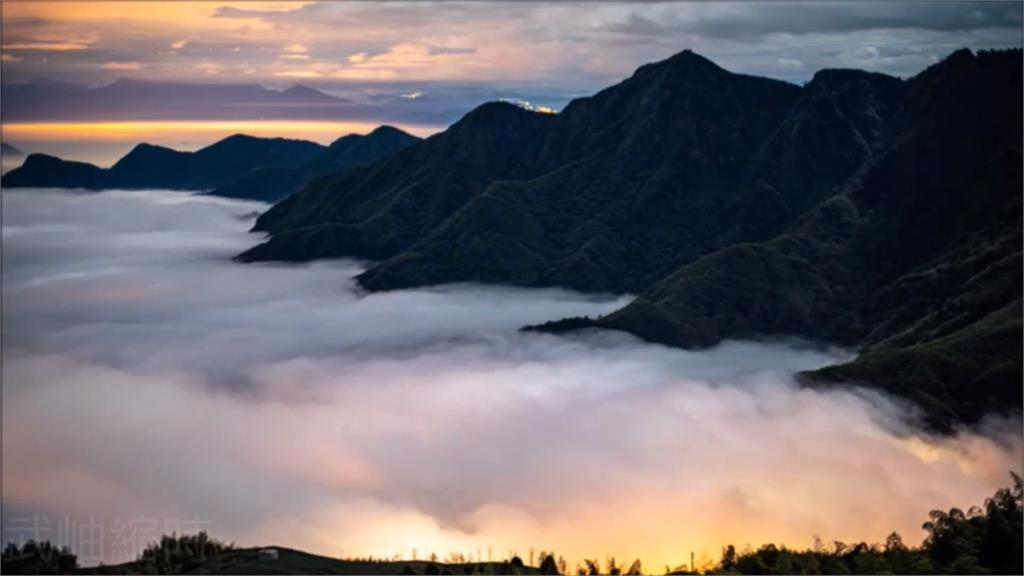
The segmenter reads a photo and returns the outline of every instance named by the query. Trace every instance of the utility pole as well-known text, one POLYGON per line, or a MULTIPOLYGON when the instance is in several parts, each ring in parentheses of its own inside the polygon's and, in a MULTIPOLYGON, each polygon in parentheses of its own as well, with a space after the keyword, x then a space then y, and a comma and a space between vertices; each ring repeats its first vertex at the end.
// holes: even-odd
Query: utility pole
POLYGON ((690 556, 691 557, 690 568, 691 573, 696 574, 696 569, 694 559, 694 553, 692 550, 690 556))

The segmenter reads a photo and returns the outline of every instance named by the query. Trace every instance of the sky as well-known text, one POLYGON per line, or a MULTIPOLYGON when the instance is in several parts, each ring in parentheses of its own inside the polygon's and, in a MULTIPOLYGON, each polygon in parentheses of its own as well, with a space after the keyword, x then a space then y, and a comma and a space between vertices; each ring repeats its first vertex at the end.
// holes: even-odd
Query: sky
POLYGON ((797 387, 792 373, 849 358, 849 351, 817 348, 797 341, 729 342, 708 350, 690 351, 645 344, 623 333, 596 332, 564 337, 517 330, 553 318, 608 313, 630 298, 464 284, 366 295, 355 287, 358 261, 241 265, 229 259, 260 240, 247 232, 262 204, 162 191, 67 192, 35 189, 3 191, 2 526, 5 541, 36 537, 74 546, 83 564, 124 562, 161 531, 206 529, 216 537, 250 546, 281 545, 332 556, 424 557, 455 552, 486 559, 550 549, 574 561, 613 555, 626 564, 639 557, 651 572, 689 561, 716 561, 724 544, 812 546, 814 539, 881 542, 894 529, 909 543, 920 543, 929 509, 976 505, 1010 480, 1022 457, 1019 421, 988 420, 977 429, 937 439, 907 425, 913 410, 895 399, 856 388, 815 390, 797 387))
POLYGON ((906 77, 917 73, 959 48, 983 49, 1021 47, 1022 4, 1018 2, 828 2, 821 3, 687 2, 616 3, 476 2, 12 2, 2 4, 3 137, 28 152, 43 152, 109 166, 140 140, 190 151, 236 132, 312 139, 325 144, 347 133, 364 133, 385 122, 422 136, 438 132, 483 102, 505 98, 561 110, 572 98, 587 96, 630 75, 639 66, 690 48, 730 70, 802 83, 822 68, 854 67, 906 77), (120 79, 225 84, 251 83, 277 89, 306 84, 348 101, 313 113, 309 106, 259 107, 240 105, 227 96, 208 105, 188 105, 170 88, 163 95, 103 94, 95 98, 63 94, 65 83, 101 88, 120 79), (13 85, 49 81, 37 90, 16 90, 13 85))
POLYGON ((456 82, 540 87, 554 95, 587 93, 622 78, 641 65, 690 47, 734 71, 802 81, 824 67, 859 67, 903 76, 913 74, 959 47, 982 48, 1020 46, 1022 8, 1020 2, 752 3, 599 3, 481 2, 477 3, 263 2, 152 2, 115 3, 5 2, 3 51, 5 82, 44 78, 97 85, 122 77, 233 81, 285 84, 296 81, 338 86, 355 84, 456 82))

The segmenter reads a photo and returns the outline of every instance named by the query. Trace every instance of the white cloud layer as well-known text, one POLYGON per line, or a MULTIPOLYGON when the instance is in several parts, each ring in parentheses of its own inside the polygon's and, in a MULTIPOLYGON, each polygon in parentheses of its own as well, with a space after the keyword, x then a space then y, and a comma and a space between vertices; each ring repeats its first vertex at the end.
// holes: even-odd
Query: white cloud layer
POLYGON ((619 333, 595 333, 569 338, 517 332, 519 326, 562 316, 605 313, 623 304, 626 298, 589 297, 563 291, 460 286, 365 295, 353 288, 359 264, 343 261, 299 266, 234 264, 228 258, 256 240, 244 233, 259 205, 161 192, 72 193, 36 190, 3 192, 3 493, 5 536, 11 536, 11 519, 33 514, 114 519, 201 517, 215 535, 250 545, 277 543, 331 555, 462 553, 504 555, 507 550, 553 549, 569 557, 641 557, 649 567, 682 562, 691 550, 717 558, 719 545, 778 541, 809 546, 812 537, 881 540, 894 528, 916 542, 928 509, 981 503, 1021 461, 1021 440, 1014 424, 992 421, 986 431, 942 439, 924 437, 904 426, 905 407, 865 391, 797 389, 790 375, 844 356, 794 342, 732 343, 694 353, 647 345, 619 333))

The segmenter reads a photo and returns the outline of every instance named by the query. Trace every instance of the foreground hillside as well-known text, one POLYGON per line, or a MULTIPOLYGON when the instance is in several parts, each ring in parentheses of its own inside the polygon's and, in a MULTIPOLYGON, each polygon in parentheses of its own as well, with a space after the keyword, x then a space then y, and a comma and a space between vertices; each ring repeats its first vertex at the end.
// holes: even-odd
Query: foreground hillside
POLYGON ((644 339, 675 346, 705 347, 725 339, 788 335, 859 348, 863 354, 854 362, 805 375, 807 383, 856 382, 879 386, 917 401, 935 428, 975 421, 988 411, 1013 411, 1021 405, 1021 112, 1021 50, 976 53, 961 50, 909 80, 854 70, 822 70, 804 87, 732 73, 689 51, 641 68, 628 79, 589 98, 575 100, 559 115, 538 114, 501 103, 484 104, 446 131, 371 166, 316 181, 260 217, 254 229, 270 233, 268 241, 242 254, 240 260, 305 260, 351 256, 380 261, 358 279, 367 290, 381 290, 466 281, 640 294, 631 305, 605 318, 556 321, 539 328, 560 332, 592 326, 628 331, 644 339))

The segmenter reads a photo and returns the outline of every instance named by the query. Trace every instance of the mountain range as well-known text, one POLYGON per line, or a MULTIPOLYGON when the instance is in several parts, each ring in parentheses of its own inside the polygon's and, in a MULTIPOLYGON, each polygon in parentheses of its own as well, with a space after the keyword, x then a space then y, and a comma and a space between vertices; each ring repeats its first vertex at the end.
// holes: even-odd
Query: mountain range
POLYGON ((587 292, 627 292, 639 295, 630 305, 605 317, 556 320, 536 329, 559 332, 594 327, 624 330, 648 341, 683 347, 707 347, 729 338, 797 336, 859 350, 855 361, 800 375, 806 384, 859 383, 879 387, 915 401, 928 425, 941 429, 978 421, 986 412, 1018 410, 1022 399, 1021 250, 1021 50, 971 52, 965 48, 907 80, 859 70, 823 70, 804 86, 729 72, 690 50, 640 68, 629 78, 590 97, 573 100, 559 115, 539 114, 505 103, 484 103, 446 130, 377 162, 314 180, 261 216, 254 227, 270 239, 239 256, 242 261, 359 257, 378 261, 358 278, 367 290, 385 290, 452 282, 485 282, 526 286, 559 286, 587 292))
POLYGON ((326 147, 309 141, 234 135, 194 152, 184 152, 144 143, 137 146, 108 169, 85 163, 69 161, 42 154, 30 154, 21 166, 5 174, 0 182, 5 187, 64 187, 94 189, 119 188, 135 189, 150 188, 193 190, 206 190, 215 195, 272 202, 289 195, 308 181, 323 174, 341 171, 378 160, 420 139, 390 126, 383 126, 366 135, 346 135, 326 147))
POLYGON ((360 113, 362 107, 346 99, 333 96, 311 87, 299 85, 280 90, 267 88, 257 84, 221 84, 190 82, 175 82, 135 79, 120 79, 107 85, 92 87, 68 83, 47 81, 3 84, 5 122, 55 121, 77 121, 101 118, 108 120, 241 119, 304 118, 313 119, 349 117, 360 113))
POLYGON ((263 166, 253 169, 239 178, 213 190, 209 194, 227 197, 275 202, 292 194, 317 177, 342 172, 354 167, 370 164, 420 140, 416 137, 391 126, 381 126, 367 135, 351 134, 337 139, 319 154, 302 164, 284 164, 263 166))

